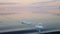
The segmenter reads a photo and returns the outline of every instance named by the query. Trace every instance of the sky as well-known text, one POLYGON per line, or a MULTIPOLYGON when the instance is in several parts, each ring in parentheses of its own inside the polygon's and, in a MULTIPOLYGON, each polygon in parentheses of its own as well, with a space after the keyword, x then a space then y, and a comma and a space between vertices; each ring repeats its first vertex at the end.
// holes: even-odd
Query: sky
MULTIPOLYGON (((23 17, 21 18, 26 17, 27 18, 28 16, 28 19, 31 15, 35 15, 33 17, 35 16, 36 18, 38 14, 38 16, 41 15, 43 17, 45 14, 53 16, 54 15, 59 15, 60 11, 59 6, 60 8, 60 4, 59 0, 0 0, 1 4, 0 2, 0 14, 1 16, 5 16, 10 15, 8 16, 12 15, 16 15, 14 16, 18 15, 20 18, 19 14, 20 15, 23 17), (9 3, 13 3, 11 2, 16 3, 18 4, 7 4, 9 3), (5 3, 6 3, 6 4, 5 5, 5 3), (38 9, 38 7, 39 7, 39 8, 38 9), (41 9, 41 10, 40 11, 40 9, 41 9), (56 13, 58 14, 55 14, 56 13), (26 16, 25 17, 25 15, 26 15, 26 16)), ((47 17, 46 15, 45 17, 47 17)), ((12 16, 11 17, 12 19, 12 16)), ((13 18, 14 18, 14 17, 13 16, 13 18)), ((18 17, 17 16, 17 18, 18 18, 18 17)))
MULTIPOLYGON (((23 13, 24 14, 25 11, 25 15, 26 13, 29 13, 29 14, 34 11, 36 13, 36 11, 37 11, 38 14, 39 14, 38 12, 42 12, 43 11, 44 12, 43 10, 40 10, 40 9, 45 9, 45 11, 47 11, 47 14, 48 12, 57 13, 59 14, 60 12, 59 12, 60 10, 59 11, 60 3, 59 0, 0 0, 0 13, 1 13, 1 15, 4 15, 4 14, 7 15, 9 13, 9 15, 12 14, 12 13, 15 14, 16 13, 16 14, 23 13), (7 3, 12 3, 13 2, 13 3, 17 3, 17 4, 7 4, 7 3), (36 7, 40 7, 40 8, 36 8, 36 7), (48 6, 47 8, 45 7, 48 6), (48 11, 47 9, 49 9, 48 11), (43 6, 41 7, 41 6, 43 6), (55 9, 57 9, 55 10, 55 9), (6 4, 5 3, 6 3, 6 4), (51 8, 50 7, 51 7, 51 8), (46 8, 46 9, 45 8, 46 8), (36 10, 35 9, 36 9, 36 10), (30 12, 30 13, 29 12, 30 12), (7 14, 6 13, 7 13, 7 14)), ((46 13, 46 12, 45 12, 46 13)))
MULTIPOLYGON (((27 4, 39 2, 44 2, 53 1, 57 1, 55 0, 0 0, 1 3, 19 3, 27 5, 25 4, 27 4)), ((58 1, 60 0, 56 0, 58 1)))
POLYGON ((42 19, 43 20, 43 19, 53 19, 54 20, 54 19, 57 19, 58 20, 60 18, 60 8, 59 8, 60 7, 60 1, 59 0, 0 0, 0 22, 1 24, 0 25, 3 26, 4 25, 4 26, 7 26, 7 25, 13 25, 14 24, 16 25, 16 23, 18 23, 18 21, 20 21, 21 19, 28 19, 28 20, 33 20, 33 21, 37 19, 38 20, 38 19, 42 19), (14 2, 15 4, 13 4, 14 2), (10 22, 12 22, 10 23, 10 22), (10 4, 11 3, 11 4, 10 4), (58 18, 58 19, 57 18, 58 18), (8 22, 8 23, 7 23, 8 22), (11 24, 12 23, 12 24, 11 24), (5 25, 4 24, 5 24, 5 25), (6 25, 7 24, 7 25, 6 25))
POLYGON ((0 2, 12 2, 23 3, 31 3, 40 2, 51 1, 49 0, 0 0, 0 2))

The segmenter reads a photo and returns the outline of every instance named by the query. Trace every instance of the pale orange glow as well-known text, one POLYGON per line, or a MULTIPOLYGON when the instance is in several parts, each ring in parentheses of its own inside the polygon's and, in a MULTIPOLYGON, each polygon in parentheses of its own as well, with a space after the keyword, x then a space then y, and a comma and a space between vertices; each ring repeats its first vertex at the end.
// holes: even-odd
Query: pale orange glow
MULTIPOLYGON (((4 0, 4 1, 3 0, 0 0, 0 2, 5 2, 6 3, 6 2, 12 2, 15 3, 15 2, 19 4, 6 4, 6 5, 4 4, 4 5, 0 5, 0 8, 3 8, 3 7, 27 7, 28 6, 28 7, 34 5, 34 6, 60 6, 60 2, 48 2, 48 3, 42 4, 42 3, 40 3, 40 4, 38 2, 47 2, 47 1, 52 1, 52 0, 4 0), (35 5, 31 3, 38 3, 38 4, 35 4, 35 5), (39 5, 38 4, 39 4, 39 5)), ((39 14, 37 13, 37 14, 31 12, 33 12, 33 10, 31 10, 30 11, 26 9, 27 10, 23 9, 21 12, 20 10, 15 10, 15 11, 0 11, 0 13, 17 13, 18 14, 4 15, 4 14, 3 15, 0 15, 0 19, 7 19, 7 17, 12 19, 19 19, 19 18, 30 18, 30 17, 33 17, 33 18, 36 17, 36 18, 47 18, 47 17, 53 17, 53 15, 52 14, 39 14), (3 16, 5 16, 3 17, 3 16)), ((37 10, 38 9, 34 10, 34 12, 36 11, 37 12, 39 11, 39 12, 42 12, 43 11, 51 12, 51 13, 60 13, 60 10, 59 9, 49 9, 49 10, 37 10)))

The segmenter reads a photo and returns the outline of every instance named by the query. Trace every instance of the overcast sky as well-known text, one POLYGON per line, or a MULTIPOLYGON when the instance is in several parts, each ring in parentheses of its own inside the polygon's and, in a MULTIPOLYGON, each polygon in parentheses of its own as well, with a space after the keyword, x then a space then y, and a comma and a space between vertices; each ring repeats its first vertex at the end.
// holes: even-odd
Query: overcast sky
POLYGON ((3 3, 8 2, 13 2, 16 3, 14 2, 19 3, 26 4, 38 2, 42 2, 53 1, 51 0, 0 0, 0 2, 5 2, 3 3))
MULTIPOLYGON (((40 10, 40 8, 38 10, 32 7, 33 10, 31 10, 30 9, 28 10, 28 9, 25 10, 25 9, 23 10, 23 8, 22 9, 23 11, 20 11, 20 9, 18 11, 17 8, 20 8, 22 6, 22 7, 27 7, 27 6, 29 7, 33 5, 37 7, 39 7, 39 6, 60 6, 60 2, 55 2, 55 1, 60 1, 60 0, 0 0, 0 3, 8 3, 9 2, 9 3, 12 3, 13 2, 13 3, 19 3, 19 4, 12 4, 12 5, 8 5, 8 4, 0 5, 0 13, 4 13, 3 15, 6 13, 8 14, 9 13, 9 15, 13 13, 15 14, 15 13, 23 13, 23 18, 26 13, 27 16, 31 15, 31 13, 30 13, 31 11, 38 11, 37 13, 40 11, 41 13, 43 10, 40 10), (48 2, 48 3, 38 3, 38 2, 48 2), (54 1, 54 2, 50 2, 50 1, 54 1), (33 4, 34 2, 35 4, 33 4), (2 12, 1 10, 3 10, 2 12), (13 10, 15 10, 14 12, 13 10), (15 9, 12 9, 15 8, 15 9), (6 7, 4 8, 4 7, 6 7), (9 7, 7 8, 7 7, 9 7), (16 7, 18 7, 16 8, 16 7), (8 9, 8 8, 10 8, 8 9), (48 1, 49 1, 49 2, 48 1), (37 3, 37 4, 36 3, 37 3), (3 7, 3 8, 2 7, 3 7), (13 7, 13 8, 12 7, 13 7)), ((54 13, 58 13, 60 15, 59 13, 60 13, 60 11, 59 8, 57 8, 56 9, 54 8, 53 9, 52 8, 48 10, 44 10, 43 14, 45 11, 47 11, 47 12, 54 12, 54 13)), ((45 9, 45 8, 44 8, 45 9)), ((2 15, 2 14, 1 14, 2 15)), ((36 16, 36 15, 35 16, 36 16)), ((26 17, 26 16, 25 17, 26 17)))

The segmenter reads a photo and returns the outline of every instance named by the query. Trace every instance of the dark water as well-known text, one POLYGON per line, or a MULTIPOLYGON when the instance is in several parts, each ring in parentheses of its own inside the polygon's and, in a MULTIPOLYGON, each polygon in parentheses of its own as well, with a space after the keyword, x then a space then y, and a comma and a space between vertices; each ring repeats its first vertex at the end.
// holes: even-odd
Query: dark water
MULTIPOLYGON (((39 31, 33 30, 27 30, 25 31, 16 31, 10 32, 0 33, 1 34, 41 34, 37 32, 39 31)), ((40 33, 43 34, 60 34, 60 31, 55 31, 57 32, 53 32, 45 33, 40 33)))

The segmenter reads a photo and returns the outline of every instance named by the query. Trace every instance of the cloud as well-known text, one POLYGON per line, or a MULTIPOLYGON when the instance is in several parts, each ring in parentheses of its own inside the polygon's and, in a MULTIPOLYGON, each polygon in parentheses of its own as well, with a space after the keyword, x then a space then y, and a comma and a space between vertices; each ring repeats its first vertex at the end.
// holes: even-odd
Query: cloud
POLYGON ((59 6, 30 6, 32 7, 28 7, 28 9, 59 9, 59 6))
POLYGON ((60 16, 60 13, 53 13, 53 15, 58 16, 60 16))
POLYGON ((12 7, 0 7, 0 11, 13 11, 20 10, 24 9, 24 7, 16 6, 12 7))
POLYGON ((60 1, 60 0, 51 0, 54 1, 60 1))
POLYGON ((50 14, 56 16, 60 16, 60 13, 51 12, 45 11, 37 11, 39 12, 35 11, 37 12, 33 12, 31 13, 38 14, 50 14))
POLYGON ((16 14, 18 13, 0 13, 0 15, 9 15, 16 14))
POLYGON ((31 13, 40 14, 53 14, 50 12, 43 11, 39 12, 35 11, 37 12, 33 12, 31 13))
POLYGON ((39 2, 31 3, 30 7, 31 5, 34 6, 60 6, 60 0, 58 3, 57 1, 59 0, 53 0, 44 2, 39 2))
POLYGON ((10 3, 6 2, 8 3, 0 3, 0 5, 5 4, 18 4, 16 3, 10 3))

